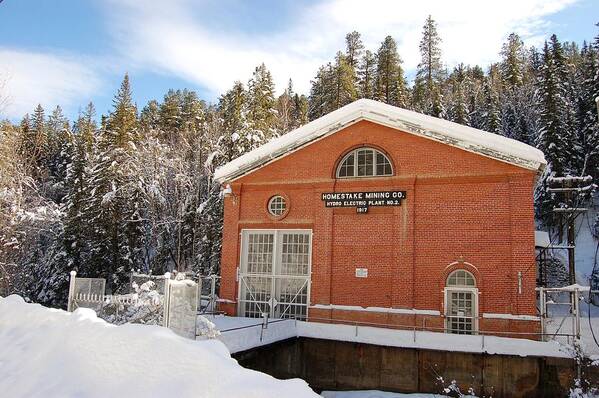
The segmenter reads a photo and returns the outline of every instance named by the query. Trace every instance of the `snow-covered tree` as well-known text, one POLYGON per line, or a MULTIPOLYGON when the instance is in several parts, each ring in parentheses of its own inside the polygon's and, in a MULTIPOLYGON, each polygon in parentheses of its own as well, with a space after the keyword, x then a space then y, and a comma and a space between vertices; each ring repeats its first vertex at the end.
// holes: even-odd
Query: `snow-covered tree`
POLYGON ((329 63, 320 67, 312 83, 309 98, 309 106, 308 115, 310 120, 313 120, 322 116, 336 109, 335 106, 335 102, 332 94, 334 91, 334 82, 335 84, 333 64, 329 63))
POLYGON ((260 137, 260 141, 267 141, 279 134, 276 129, 277 123, 277 118, 276 101, 274 93, 275 89, 271 74, 263 63, 255 69, 252 78, 248 81, 247 100, 247 107, 248 125, 253 136, 260 137))
POLYGON ((445 77, 445 71, 442 64, 440 47, 441 39, 437 31, 437 25, 430 15, 426 19, 423 29, 423 34, 419 47, 421 56, 421 60, 417 68, 413 100, 414 107, 418 110, 430 115, 443 118, 445 114, 442 91, 442 84, 445 77))
POLYGON ((408 101, 408 91, 403 69, 401 65, 402 61, 397 50, 397 43, 391 36, 387 36, 379 48, 376 56, 377 62, 377 67, 375 79, 375 99, 396 106, 403 107, 407 107, 408 101))
POLYGON ((142 260, 143 214, 144 198, 142 190, 143 184, 138 175, 139 165, 134 156, 139 138, 137 111, 132 99, 128 75, 126 74, 113 102, 113 110, 106 120, 106 124, 99 137, 97 152, 94 157, 88 181, 90 195, 86 201, 85 213, 89 215, 88 224, 94 226, 89 238, 91 255, 85 267, 88 274, 107 278, 107 286, 114 291, 125 287, 130 271, 140 267, 142 260))
POLYGON ((492 67, 483 84, 483 97, 481 117, 482 119, 482 129, 497 134, 502 134, 500 108, 498 86, 498 75, 495 67, 492 67))
POLYGON ((375 55, 370 50, 366 50, 359 65, 357 73, 358 79, 358 94, 360 98, 364 98, 373 99, 375 95, 375 85, 377 70, 377 64, 375 55))
POLYGON ((332 96, 334 109, 337 109, 352 102, 357 99, 357 92, 355 82, 355 73, 354 69, 349 62, 347 57, 339 51, 336 56, 333 72, 333 79, 334 83, 332 96))
POLYGON ((502 59, 499 66, 502 78, 505 83, 508 87, 513 88, 521 86, 525 79, 526 60, 527 56, 525 50, 524 45, 520 37, 516 33, 511 33, 502 47, 501 54, 502 59))
POLYGON ((450 77, 451 91, 452 96, 451 99, 451 106, 449 112, 449 118, 454 122, 465 125, 470 125, 470 113, 467 102, 467 92, 471 85, 469 79, 466 68, 463 64, 459 64, 454 70, 454 71, 450 77))
POLYGON ((569 119, 570 105, 567 97, 568 91, 566 79, 565 60, 560 43, 554 34, 549 43, 545 43, 542 57, 543 61, 538 82, 537 105, 540 111, 540 121, 537 145, 544 153, 554 172, 559 176, 570 171, 569 162, 571 158, 571 127, 566 123, 569 119))

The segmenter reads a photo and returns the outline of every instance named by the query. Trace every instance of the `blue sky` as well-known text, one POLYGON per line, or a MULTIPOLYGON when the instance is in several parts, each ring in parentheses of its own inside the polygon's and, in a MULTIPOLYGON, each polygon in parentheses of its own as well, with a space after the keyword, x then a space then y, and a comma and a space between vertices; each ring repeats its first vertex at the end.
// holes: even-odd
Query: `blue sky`
POLYGON ((298 91, 308 93, 310 81, 319 65, 332 58, 336 51, 343 48, 345 32, 359 30, 368 48, 375 50, 386 35, 390 34, 397 40, 408 76, 412 76, 419 59, 418 44, 424 20, 429 13, 437 20, 442 39, 443 59, 449 68, 460 62, 486 66, 497 59, 501 44, 510 32, 517 31, 528 45, 539 45, 554 32, 560 39, 580 42, 593 39, 599 30, 593 25, 599 21, 599 0, 506 0, 502 1, 458 0, 454 1, 420 0, 416 2, 385 0, 272 1, 202 0, 5 0, 0 3, 0 83, 0 95, 8 96, 7 105, 0 109, 0 116, 16 120, 39 103, 48 110, 60 104, 71 119, 88 101, 93 101, 99 113, 108 113, 113 96, 125 72, 130 73, 136 102, 142 107, 149 99, 160 99, 169 88, 189 88, 197 91, 202 98, 213 101, 236 80, 247 81, 254 67, 263 61, 272 72, 279 91, 291 77, 298 91))

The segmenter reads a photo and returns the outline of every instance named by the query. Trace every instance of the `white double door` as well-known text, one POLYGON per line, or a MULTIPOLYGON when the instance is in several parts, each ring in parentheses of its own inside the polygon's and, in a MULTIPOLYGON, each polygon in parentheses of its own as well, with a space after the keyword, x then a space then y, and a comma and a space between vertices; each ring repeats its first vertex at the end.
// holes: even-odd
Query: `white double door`
POLYGON ((240 316, 255 317, 261 317, 265 314, 275 318, 283 318, 306 319, 309 301, 311 262, 311 230, 284 229, 274 230, 254 230, 248 229, 242 231, 241 260, 240 264, 239 281, 238 312, 240 316))

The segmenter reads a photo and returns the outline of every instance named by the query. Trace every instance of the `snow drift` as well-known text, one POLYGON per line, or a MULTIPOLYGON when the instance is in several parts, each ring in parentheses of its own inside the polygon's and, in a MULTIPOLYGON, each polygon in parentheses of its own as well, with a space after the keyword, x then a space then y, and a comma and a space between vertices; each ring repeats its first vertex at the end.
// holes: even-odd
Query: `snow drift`
POLYGON ((303 380, 297 379, 282 381, 262 373, 243 368, 231 357, 226 347, 217 340, 194 341, 185 339, 162 327, 133 324, 113 326, 98 318, 92 309, 79 309, 72 313, 26 303, 18 295, 0 299, 0 395, 7 398, 34 397, 76 397, 80 398, 141 396, 146 397, 248 397, 318 397, 303 380))

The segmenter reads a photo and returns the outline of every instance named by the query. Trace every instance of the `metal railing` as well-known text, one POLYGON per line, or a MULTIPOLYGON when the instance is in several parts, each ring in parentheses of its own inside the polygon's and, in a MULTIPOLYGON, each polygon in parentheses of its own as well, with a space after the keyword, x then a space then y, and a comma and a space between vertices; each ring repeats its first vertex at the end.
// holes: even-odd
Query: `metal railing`
MULTIPOLYGON (((260 335, 260 342, 264 341, 263 340, 264 334, 264 330, 268 329, 268 324, 274 324, 282 322, 292 322, 296 323, 297 321, 293 319, 279 319, 269 320, 269 316, 264 316, 261 323, 258 323, 250 325, 245 325, 222 330, 220 330, 221 335, 223 333, 241 330, 259 327, 261 328, 260 335)), ((254 319, 259 319, 258 317, 254 319)), ((269 314, 264 314, 267 315, 269 314)))
POLYGON ((526 338, 534 340, 542 339, 545 336, 557 336, 574 338, 572 334, 559 333, 557 334, 551 334, 539 332, 506 331, 482 330, 475 330, 470 333, 457 333, 463 330, 450 329, 446 327, 426 326, 426 325, 421 326, 392 323, 383 323, 359 321, 334 318, 319 318, 310 316, 307 322, 312 322, 334 324, 342 324, 356 326, 356 336, 358 332, 358 327, 372 327, 397 330, 412 331, 414 341, 416 341, 416 332, 423 332, 440 333, 458 335, 478 335, 483 337, 483 346, 485 336, 501 337, 510 337, 519 336, 516 338, 526 338))
MULTIPOLYGON (((418 332, 425 332, 469 336, 480 336, 481 349, 485 349, 485 337, 521 338, 538 341, 543 341, 545 337, 549 336, 554 337, 565 337, 572 340, 575 336, 571 334, 561 333, 551 334, 539 332, 503 331, 477 330, 470 333, 451 333, 457 331, 448 328, 431 326, 420 326, 391 323, 382 323, 330 318, 309 317, 307 321, 298 320, 301 322, 335 324, 351 326, 355 327, 355 337, 359 336, 360 327, 370 327, 411 332, 413 342, 416 343, 418 339, 418 332)), ((271 319, 265 316, 262 322, 250 325, 246 325, 220 330, 221 334, 245 329, 261 327, 260 341, 262 341, 264 330, 268 329, 268 325, 281 322, 295 322, 297 325, 298 319, 271 319)))

